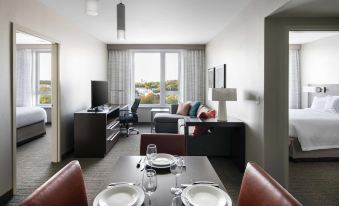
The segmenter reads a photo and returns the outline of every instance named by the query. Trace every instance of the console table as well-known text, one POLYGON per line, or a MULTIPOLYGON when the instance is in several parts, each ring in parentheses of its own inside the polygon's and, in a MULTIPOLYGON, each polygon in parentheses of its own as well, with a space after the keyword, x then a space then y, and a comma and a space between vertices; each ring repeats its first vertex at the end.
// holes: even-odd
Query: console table
MULTIPOLYGON (((186 140, 186 148, 189 144, 189 141, 193 142, 194 141, 199 141, 199 137, 189 137, 189 127, 194 126, 199 126, 212 128, 219 127, 225 128, 227 129, 224 137, 229 136, 230 140, 230 155, 233 161, 242 172, 245 170, 245 123, 238 119, 229 117, 227 121, 219 121, 215 118, 205 120, 197 118, 185 117, 184 120, 184 132, 186 140)), ((208 137, 211 138, 207 141, 213 141, 213 137, 208 137)), ((190 148, 187 148, 188 153, 190 148)), ((201 142, 197 144, 203 144, 201 142)), ((218 138, 223 138, 222 136, 218 138)), ((199 145, 202 146, 204 145, 199 145)))
POLYGON ((103 157, 113 146, 117 141, 120 135, 120 126, 119 117, 120 109, 127 109, 128 105, 111 105, 106 109, 98 112, 85 110, 74 113, 74 139, 75 157, 103 157))

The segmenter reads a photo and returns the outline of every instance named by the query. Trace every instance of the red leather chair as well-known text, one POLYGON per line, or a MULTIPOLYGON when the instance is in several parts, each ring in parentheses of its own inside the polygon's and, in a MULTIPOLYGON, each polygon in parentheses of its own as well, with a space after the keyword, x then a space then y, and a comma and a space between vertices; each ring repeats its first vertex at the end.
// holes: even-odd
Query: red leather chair
POLYGON ((246 168, 242 182, 239 196, 238 201, 238 206, 298 206, 303 205, 297 201, 294 197, 277 182, 266 172, 257 164, 253 162, 249 162, 246 167, 246 168))
POLYGON ((69 206, 73 205, 80 206, 88 206, 85 186, 83 177, 80 165, 78 161, 72 161, 54 175, 46 182, 37 189, 20 204, 20 206, 69 206))
POLYGON ((185 139, 184 135, 177 134, 157 133, 147 133, 145 134, 141 134, 140 153, 140 155, 145 155, 146 153, 148 143, 149 144, 155 144, 157 147, 157 152, 160 153, 168 153, 168 154, 184 156, 186 155, 185 139))

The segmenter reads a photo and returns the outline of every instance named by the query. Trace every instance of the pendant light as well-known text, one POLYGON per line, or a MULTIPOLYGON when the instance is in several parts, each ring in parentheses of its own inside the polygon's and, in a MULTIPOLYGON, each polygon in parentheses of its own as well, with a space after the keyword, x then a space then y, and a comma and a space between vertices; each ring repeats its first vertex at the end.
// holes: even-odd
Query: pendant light
POLYGON ((117 39, 120 40, 125 40, 125 6, 122 2, 117 5, 117 39))
POLYGON ((92 16, 97 16, 98 14, 98 1, 100 0, 86 0, 86 14, 92 16))

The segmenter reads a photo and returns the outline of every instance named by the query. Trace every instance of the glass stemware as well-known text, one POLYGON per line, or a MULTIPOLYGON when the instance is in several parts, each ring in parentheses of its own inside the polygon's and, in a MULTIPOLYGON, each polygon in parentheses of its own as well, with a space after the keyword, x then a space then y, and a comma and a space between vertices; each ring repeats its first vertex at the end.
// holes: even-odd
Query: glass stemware
POLYGON ((151 165, 149 166, 153 167, 153 162, 156 158, 157 154, 157 148, 155 144, 151 144, 147 145, 147 147, 146 156, 148 160, 151 165))
POLYGON ((182 193, 182 189, 179 187, 178 186, 178 175, 179 177, 182 173, 184 169, 184 161, 182 157, 176 156, 174 161, 172 162, 170 166, 170 170, 173 175, 175 175, 175 187, 173 187, 171 188, 171 192, 176 195, 178 195, 182 193))
POLYGON ((157 180, 156 171, 152 169, 148 169, 143 173, 142 182, 142 187, 144 191, 148 194, 149 198, 149 205, 151 205, 151 194, 156 191, 157 187, 157 180))

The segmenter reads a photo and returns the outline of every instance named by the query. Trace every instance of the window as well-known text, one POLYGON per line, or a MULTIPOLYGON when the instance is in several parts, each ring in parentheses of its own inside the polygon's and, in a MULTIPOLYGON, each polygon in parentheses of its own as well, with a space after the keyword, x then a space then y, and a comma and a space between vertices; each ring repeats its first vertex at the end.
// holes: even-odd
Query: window
POLYGON ((36 62, 37 70, 37 104, 39 105, 43 105, 48 106, 46 105, 51 105, 52 101, 51 88, 51 53, 49 52, 44 52, 38 51, 40 52, 36 52, 37 64, 36 62))
POLYGON ((156 104, 161 105, 178 103, 179 99, 179 82, 180 60, 180 52, 165 51, 149 52, 145 51, 145 52, 138 51, 134 53, 135 95, 136 97, 141 98, 141 104, 147 104, 152 105, 156 104))

